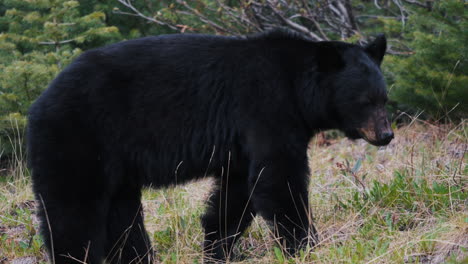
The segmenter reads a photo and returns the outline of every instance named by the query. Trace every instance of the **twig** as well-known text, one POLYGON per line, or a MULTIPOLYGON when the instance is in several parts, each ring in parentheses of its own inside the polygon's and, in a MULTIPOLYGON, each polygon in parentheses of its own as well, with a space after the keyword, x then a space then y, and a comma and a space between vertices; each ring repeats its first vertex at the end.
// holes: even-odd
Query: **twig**
MULTIPOLYGON (((142 13, 132 5, 131 0, 118 0, 119 4, 120 3, 135 13, 133 14, 149 21, 156 23, 160 25, 166 26, 174 30, 178 30, 179 29, 175 26, 169 23, 159 20, 155 18, 149 17, 145 15, 142 13)), ((123 14, 128 14, 126 13, 120 13, 123 14)))

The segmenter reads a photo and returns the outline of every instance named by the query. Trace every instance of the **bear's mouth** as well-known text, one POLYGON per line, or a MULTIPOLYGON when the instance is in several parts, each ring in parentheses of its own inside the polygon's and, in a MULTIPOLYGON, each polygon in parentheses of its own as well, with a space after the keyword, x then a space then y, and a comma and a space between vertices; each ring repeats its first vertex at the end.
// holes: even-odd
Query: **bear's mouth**
POLYGON ((394 136, 385 138, 379 139, 378 139, 373 135, 376 135, 378 133, 374 131, 370 131, 363 129, 357 129, 356 131, 358 132, 362 139, 363 139, 367 142, 375 146, 383 146, 388 145, 393 138, 393 137, 394 136))
POLYGON ((393 135, 388 137, 382 138, 381 138, 376 135, 379 135, 378 131, 375 131, 363 128, 357 128, 355 129, 348 129, 344 131, 346 137, 352 140, 360 139, 364 139, 367 142, 375 146, 384 146, 389 144, 393 138, 393 135))

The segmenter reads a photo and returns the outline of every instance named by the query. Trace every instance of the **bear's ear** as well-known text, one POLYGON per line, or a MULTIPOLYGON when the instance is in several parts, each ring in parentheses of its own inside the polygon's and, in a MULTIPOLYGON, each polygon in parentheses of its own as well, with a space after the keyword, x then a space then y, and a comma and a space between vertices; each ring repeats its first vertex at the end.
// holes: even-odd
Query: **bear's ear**
POLYGON ((382 61, 386 51, 387 47, 387 43, 386 38, 384 34, 379 34, 374 41, 370 43, 364 48, 366 52, 371 58, 375 60, 378 65, 380 65, 382 61))

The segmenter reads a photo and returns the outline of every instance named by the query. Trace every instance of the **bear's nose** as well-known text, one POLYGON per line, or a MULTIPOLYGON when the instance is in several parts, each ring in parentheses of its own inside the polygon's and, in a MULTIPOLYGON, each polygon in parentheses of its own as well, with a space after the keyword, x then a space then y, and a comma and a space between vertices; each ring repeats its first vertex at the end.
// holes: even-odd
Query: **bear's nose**
POLYGON ((387 131, 389 132, 384 132, 381 136, 381 141, 388 142, 388 143, 394 138, 394 134, 393 131, 387 131))

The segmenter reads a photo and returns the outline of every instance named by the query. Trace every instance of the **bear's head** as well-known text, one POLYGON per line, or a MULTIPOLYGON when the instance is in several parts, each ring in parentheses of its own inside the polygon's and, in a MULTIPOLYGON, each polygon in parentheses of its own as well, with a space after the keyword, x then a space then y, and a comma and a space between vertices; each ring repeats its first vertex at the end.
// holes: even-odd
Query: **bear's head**
POLYGON ((393 139, 394 135, 387 114, 385 106, 388 100, 386 86, 380 67, 382 61, 386 50, 386 39, 384 35, 379 35, 375 40, 365 47, 355 45, 340 43, 331 43, 328 47, 328 52, 319 55, 321 62, 318 67, 333 67, 323 70, 332 73, 324 76, 321 81, 322 88, 333 92, 329 94, 328 111, 333 114, 328 117, 333 119, 333 127, 342 130, 348 138, 355 139, 361 138, 374 145, 379 146, 387 145, 393 139))

